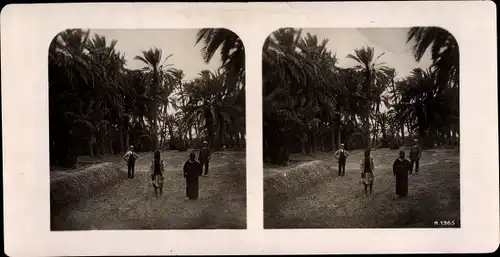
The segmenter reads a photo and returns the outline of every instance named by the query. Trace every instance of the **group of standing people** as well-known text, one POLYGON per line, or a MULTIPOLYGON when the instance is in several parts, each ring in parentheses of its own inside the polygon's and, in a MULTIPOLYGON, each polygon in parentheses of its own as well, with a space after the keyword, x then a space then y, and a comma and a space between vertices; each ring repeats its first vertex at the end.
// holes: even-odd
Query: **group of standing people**
MULTIPOLYGON (((186 182, 186 197, 191 200, 196 200, 199 195, 199 176, 208 176, 209 164, 211 157, 211 153, 208 146, 208 142, 204 141, 198 155, 198 160, 196 160, 196 155, 194 152, 190 153, 189 158, 184 164, 183 169, 183 175, 186 182)), ((154 153, 154 157, 150 167, 152 184, 156 197, 162 196, 165 176, 164 174, 165 170, 165 165, 161 157, 160 151, 156 150, 154 153)), ((128 166, 128 179, 133 179, 134 177, 135 162, 139 157, 134 151, 134 147, 130 146, 129 150, 123 157, 128 166)))
MULTIPOLYGON (((408 174, 412 174, 415 166, 415 174, 417 174, 419 170, 419 160, 422 152, 417 140, 414 140, 414 144, 410 150, 410 160, 406 159, 404 149, 400 148, 399 157, 393 162, 393 174, 396 180, 396 194, 403 197, 408 195, 408 174)), ((360 168, 361 182, 364 186, 364 191, 366 196, 371 195, 373 190, 374 174, 375 165, 370 149, 366 149, 360 163, 360 168)), ((340 149, 335 152, 334 156, 337 160, 339 165, 338 172, 339 176, 345 176, 345 168, 348 155, 349 157, 349 152, 344 149, 344 144, 340 144, 340 149)))

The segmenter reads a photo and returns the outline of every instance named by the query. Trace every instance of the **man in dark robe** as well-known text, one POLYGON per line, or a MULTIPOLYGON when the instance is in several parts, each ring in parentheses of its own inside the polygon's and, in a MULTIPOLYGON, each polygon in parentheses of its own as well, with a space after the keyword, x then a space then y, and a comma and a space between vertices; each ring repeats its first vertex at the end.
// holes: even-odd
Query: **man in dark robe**
POLYGON ((396 179, 396 194, 400 196, 407 196, 408 192, 408 173, 412 173, 411 172, 412 165, 410 161, 405 158, 405 154, 404 150, 400 150, 399 157, 395 161, 393 165, 393 173, 396 179))
POLYGON ((127 162, 128 168, 128 177, 129 179, 133 179, 134 177, 135 163, 138 158, 138 156, 134 151, 134 147, 130 145, 129 150, 123 157, 126 162, 127 162))
POLYGON ((208 146, 208 142, 206 141, 205 140, 202 144, 202 149, 201 147, 200 152, 198 158, 199 161, 202 166, 202 170, 204 167, 204 175, 208 177, 209 162, 211 158, 211 155, 210 150, 208 146))
POLYGON ((201 165, 196 159, 195 153, 191 153, 190 156, 189 160, 184 164, 183 171, 184 177, 186 180, 186 195, 189 199, 194 200, 198 198, 199 190, 199 178, 202 174, 202 167, 201 165))
POLYGON ((418 140, 414 139, 414 144, 411 149, 410 152, 411 167, 410 174, 412 174, 415 165, 415 174, 417 174, 419 170, 419 160, 421 156, 421 149, 418 143, 418 140))
POLYGON ((350 153, 345 150, 344 149, 344 144, 340 144, 340 149, 335 152, 334 155, 337 160, 338 160, 339 168, 338 172, 339 176, 345 176, 345 172, 346 160, 350 153))

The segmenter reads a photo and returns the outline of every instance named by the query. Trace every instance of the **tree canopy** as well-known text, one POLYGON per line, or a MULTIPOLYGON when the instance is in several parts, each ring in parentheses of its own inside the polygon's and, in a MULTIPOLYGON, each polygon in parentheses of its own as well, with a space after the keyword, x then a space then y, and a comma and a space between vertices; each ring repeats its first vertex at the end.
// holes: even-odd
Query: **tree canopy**
POLYGON ((188 81, 184 79, 185 73, 168 60, 173 55, 163 52, 169 50, 155 48, 145 49, 134 57, 133 61, 143 63, 143 69, 133 70, 126 68, 125 56, 116 49, 117 41, 80 29, 68 29, 58 34, 53 40, 49 49, 49 104, 51 165, 73 166, 80 155, 97 155, 123 153, 130 145, 134 145, 137 151, 150 151, 162 148, 185 150, 189 147, 197 147, 200 140, 210 141, 216 150, 225 147, 230 147, 243 149, 245 144, 245 124, 244 49, 240 39, 233 33, 224 29, 201 29, 193 43, 203 44, 200 56, 206 63, 213 57, 215 52, 220 51, 222 57, 220 69, 216 71, 202 70, 195 79, 188 81))
POLYGON ((293 152, 313 153, 319 150, 336 150, 342 142, 350 149, 372 147, 387 147, 396 148, 406 144, 411 144, 412 139, 420 139, 424 147, 432 147, 437 144, 458 145, 459 125, 458 106, 459 102, 458 81, 458 44, 452 35, 443 29, 431 27, 415 27, 408 30, 406 43, 411 45, 415 59, 419 62, 426 51, 430 51, 433 64, 427 69, 415 68, 409 76, 396 79, 398 72, 388 64, 380 61, 384 53, 375 52, 374 47, 360 46, 344 57, 356 61, 353 67, 342 68, 337 65, 338 57, 326 47, 330 39, 320 39, 315 35, 308 33, 304 35, 301 29, 285 28, 273 32, 266 40, 263 49, 263 129, 264 161, 279 164, 286 165, 289 155, 293 152))

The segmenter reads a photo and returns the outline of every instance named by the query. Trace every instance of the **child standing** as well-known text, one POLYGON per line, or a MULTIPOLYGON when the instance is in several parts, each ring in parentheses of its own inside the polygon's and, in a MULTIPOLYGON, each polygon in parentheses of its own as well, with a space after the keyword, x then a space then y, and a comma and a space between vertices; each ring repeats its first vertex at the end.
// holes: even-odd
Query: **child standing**
POLYGON ((154 154, 154 158, 150 168, 152 172, 151 179, 152 177, 152 184, 155 192, 155 196, 158 197, 158 192, 159 190, 159 195, 162 196, 162 192, 164 181, 164 176, 163 171, 164 173, 165 167, 164 163, 161 159, 160 151, 156 150, 154 154))
POLYGON ((361 182, 363 183, 366 196, 368 196, 368 187, 369 189, 370 195, 372 195, 372 191, 374 178, 373 170, 374 172, 374 163, 372 158, 370 149, 366 149, 368 150, 365 150, 364 156, 361 160, 360 166, 361 174, 361 182))

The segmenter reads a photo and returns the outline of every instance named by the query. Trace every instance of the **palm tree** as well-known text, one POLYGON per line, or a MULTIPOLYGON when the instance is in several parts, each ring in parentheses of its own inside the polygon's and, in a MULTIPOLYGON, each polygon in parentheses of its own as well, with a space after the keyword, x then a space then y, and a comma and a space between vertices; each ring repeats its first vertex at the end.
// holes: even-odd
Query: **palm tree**
MULTIPOLYGON (((166 57, 162 63, 162 50, 157 48, 153 48, 146 51, 142 51, 142 56, 139 55, 134 57, 135 60, 140 60, 147 66, 142 69, 145 71, 147 71, 151 78, 151 84, 150 95, 157 96, 159 91, 162 90, 162 84, 166 75, 169 74, 163 69, 171 65, 170 64, 164 65, 164 64, 172 55, 172 54, 166 57)), ((159 98, 154 96, 150 104, 150 117, 153 122, 152 126, 153 150, 154 151, 158 149, 158 119, 157 115, 159 98)))
MULTIPOLYGON (((309 120, 314 119, 314 112, 305 113, 306 108, 302 108, 300 114, 297 97, 295 92, 305 85, 305 79, 306 75, 304 70, 310 67, 301 63, 302 59, 297 50, 300 39, 301 31, 289 28, 284 28, 274 32, 266 39, 263 49, 263 102, 264 158, 268 158, 272 163, 279 164, 286 164, 288 156, 289 150, 292 146, 290 143, 296 135, 307 135, 306 128, 310 127, 302 121, 307 115, 309 120)), ((304 150, 307 143, 304 139, 301 146, 304 150)))
MULTIPOLYGON (((395 79, 398 73, 397 73, 395 69, 391 68, 385 70, 385 72, 389 81, 388 90, 388 95, 383 96, 383 100, 386 106, 390 108, 394 105, 398 105, 400 103, 401 99, 401 91, 402 91, 400 86, 398 86, 398 81, 395 79)), ((405 139, 404 132, 404 126, 405 122, 403 121, 399 121, 400 127, 399 127, 401 139, 403 143, 405 139)))
MULTIPOLYGON (((263 52, 263 104, 265 157, 275 164, 286 164, 287 154, 293 146, 292 142, 301 142, 304 150, 308 144, 313 153, 316 149, 319 131, 326 126, 331 126, 332 134, 337 112, 336 107, 336 97, 343 89, 335 72, 336 56, 326 49, 327 40, 319 41, 315 35, 307 34, 304 38, 300 37, 303 31, 290 28, 283 28, 272 33, 264 43, 263 52)), ((332 135, 332 149, 334 142, 332 135)))
POLYGON ((51 127, 51 149, 54 153, 51 157, 51 161, 70 166, 76 162, 74 155, 86 152, 93 155, 95 149, 97 154, 113 152, 113 141, 118 135, 116 125, 124 113, 125 102, 122 96, 123 91, 124 57, 114 49, 117 41, 113 41, 108 45, 104 37, 97 35, 90 39, 90 31, 77 30, 66 30, 57 35, 52 42, 49 49, 49 103, 51 127), (98 147, 94 149, 96 142, 98 147))
POLYGON ((433 66, 437 73, 437 80, 439 85, 444 88, 450 86, 454 87, 458 86, 459 80, 459 52, 458 43, 451 33, 439 27, 412 27, 408 33, 407 44, 411 41, 414 43, 412 47, 414 56, 417 61, 421 60, 427 50, 430 50, 433 66))
POLYGON ((200 37, 205 39, 205 61, 210 61, 209 53, 214 45, 219 44, 223 61, 220 71, 214 73, 202 71, 199 77, 190 83, 183 83, 185 74, 180 70, 171 68, 164 64, 172 55, 163 60, 161 50, 154 48, 144 51, 133 59, 143 62, 146 66, 141 70, 126 70, 124 57, 116 48, 117 42, 96 34, 90 36, 90 30, 65 30, 56 36, 49 48, 49 99, 51 164, 70 166, 76 163, 76 156, 84 154, 112 154, 127 148, 132 139, 138 151, 158 149, 160 136, 163 144, 168 133, 171 139, 184 139, 188 136, 192 139, 191 132, 192 122, 205 121, 204 130, 195 125, 198 137, 204 134, 212 143, 220 140, 232 145, 237 141, 240 145, 244 144, 245 125, 244 114, 245 98, 244 75, 244 49, 240 39, 233 33, 223 30, 200 32, 200 37), (219 35, 223 35, 225 43, 217 43, 219 35), (171 108, 181 110, 174 114, 171 108))
POLYGON ((202 57, 206 63, 209 63, 215 54, 219 49, 222 63, 221 67, 227 74, 226 78, 228 81, 227 86, 229 91, 233 90, 238 84, 242 84, 244 87, 245 73, 245 51, 243 43, 239 36, 227 29, 200 29, 197 34, 196 39, 196 44, 203 42, 203 46, 201 50, 202 57))
MULTIPOLYGON (((320 74, 315 74, 316 80, 308 80, 308 86, 314 83, 317 86, 313 92, 314 98, 318 100, 318 106, 323 110, 320 116, 324 116, 331 128, 331 149, 335 150, 335 128, 334 123, 340 125, 338 106, 336 106, 337 98, 336 96, 340 93, 345 90, 337 73, 337 56, 325 47, 329 41, 328 39, 323 39, 320 44, 317 36, 307 33, 305 37, 300 40, 298 46, 300 52, 306 60, 307 58, 315 64, 320 74)), ((317 137, 316 138, 317 132, 313 131, 312 135, 313 147, 312 149, 315 153, 315 149, 317 137)))
POLYGON ((389 69, 382 63, 377 62, 384 54, 384 52, 375 58, 374 57, 374 49, 371 47, 362 47, 364 48, 354 50, 354 54, 347 54, 346 58, 352 59, 359 63, 353 67, 357 71, 361 72, 363 80, 361 88, 361 93, 364 97, 364 105, 362 109, 362 114, 361 114, 363 122, 364 139, 366 147, 370 147, 370 113, 373 108, 378 112, 381 100, 380 96, 384 90, 385 84, 378 79, 384 76, 383 71, 389 69))
MULTIPOLYGON (((176 69, 172 69, 172 72, 171 72, 175 90, 178 90, 178 96, 177 100, 181 101, 180 102, 180 108, 183 109, 185 108, 187 103, 186 100, 187 97, 184 91, 184 86, 183 79, 184 79, 186 75, 182 70, 176 69)), ((192 140, 192 128, 190 125, 187 129, 187 136, 189 140, 189 144, 192 140)), ((180 112, 179 112, 175 115, 180 116, 178 115, 182 116, 182 120, 185 116, 180 112)))
POLYGON ((101 152, 109 151, 113 154, 112 142, 113 138, 117 136, 119 130, 110 124, 118 124, 123 117, 124 113, 124 107, 125 103, 122 97, 119 97, 123 94, 124 86, 121 80, 123 74, 125 62, 124 56, 115 49, 117 41, 113 40, 108 45, 105 37, 96 34, 88 42, 86 48, 87 48, 89 57, 93 64, 98 70, 98 83, 101 90, 95 91, 98 95, 96 98, 99 108, 108 112, 104 117, 108 125, 99 134, 98 141, 100 144, 101 152))
POLYGON ((186 118, 186 123, 191 124, 197 120, 203 120, 205 123, 205 128, 210 146, 218 149, 220 145, 217 139, 221 139, 231 124, 235 117, 244 116, 244 108, 235 104, 238 93, 234 91, 228 93, 225 86, 226 78, 226 74, 219 71, 214 73, 207 70, 200 72, 199 76, 193 83, 189 83, 185 89, 189 99, 189 101, 185 108, 186 118))
POLYGON ((430 69, 424 70, 417 68, 413 70, 407 82, 407 87, 403 93, 402 101, 396 107, 397 114, 400 118, 410 121, 412 126, 411 129, 417 132, 425 146, 432 146, 438 132, 449 131, 451 121, 450 98, 447 97, 447 94, 440 93, 440 89, 436 82, 437 80, 437 74, 430 69))
POLYGON ((138 133, 142 138, 146 134, 152 134, 145 131, 134 131, 134 128, 145 128, 144 118, 149 116, 149 112, 148 108, 151 101, 151 97, 148 93, 149 85, 147 76, 141 70, 126 70, 124 73, 122 78, 124 86, 123 91, 123 96, 125 104, 124 111, 124 115, 119 126, 122 130, 124 145, 124 149, 128 149, 130 142, 130 135, 138 133))
MULTIPOLYGON (((222 66, 220 68, 223 74, 224 80, 224 90, 218 94, 228 97, 228 101, 233 102, 234 106, 241 110, 238 112, 244 112, 245 104, 245 50, 242 40, 236 34, 229 30, 225 29, 202 29, 197 32, 196 44, 203 42, 203 46, 201 50, 202 56, 206 63, 210 62, 217 51, 220 53, 222 66)), ((244 122, 230 119, 233 124, 239 124, 237 127, 227 126, 222 126, 225 131, 229 127, 237 130, 230 133, 238 133, 237 138, 244 138, 245 131, 244 122)), ((214 81, 208 72, 202 70, 201 77, 202 81, 214 81)), ((189 98, 199 97, 196 94, 189 98)), ((207 122, 205 116, 202 117, 207 122)), ((209 137, 213 140, 213 135, 209 137)), ((222 124, 227 124, 223 122, 222 124)))
POLYGON ((181 106, 185 106, 186 102, 184 101, 186 100, 185 98, 183 86, 183 79, 184 79, 186 75, 183 70, 176 69, 172 69, 172 71, 171 73, 174 85, 175 90, 179 90, 179 94, 178 92, 179 97, 178 100, 180 100, 181 104, 181 106))
POLYGON ((375 114, 375 120, 382 138, 381 139, 381 147, 384 148, 388 146, 388 136, 389 124, 391 123, 391 119, 390 115, 386 112, 382 113, 375 114))
POLYGON ((84 143, 76 140, 73 135, 78 133, 84 137, 91 138, 91 133, 88 126, 78 126, 85 123, 90 124, 90 120, 76 120, 76 117, 89 118, 82 113, 89 108, 83 105, 77 106, 74 104, 77 99, 87 99, 91 98, 87 89, 94 86, 96 81, 92 79, 97 74, 97 70, 92 67, 91 62, 86 53, 85 48, 89 38, 89 31, 68 29, 58 34, 53 40, 49 48, 49 105, 51 149, 52 154, 51 162, 64 166, 71 166, 76 163, 76 156, 81 152, 77 148, 77 144, 84 143))
POLYGON ((450 133, 454 145, 458 143, 457 137, 459 133, 458 115, 459 109, 459 50, 458 43, 451 33, 439 27, 414 27, 409 30, 407 42, 413 41, 413 50, 416 60, 420 61, 426 51, 430 50, 432 62, 432 68, 436 73, 436 82, 438 86, 438 93, 446 92, 446 98, 450 100, 449 104, 453 115, 450 133))

